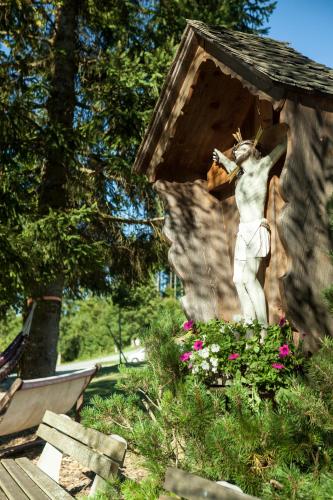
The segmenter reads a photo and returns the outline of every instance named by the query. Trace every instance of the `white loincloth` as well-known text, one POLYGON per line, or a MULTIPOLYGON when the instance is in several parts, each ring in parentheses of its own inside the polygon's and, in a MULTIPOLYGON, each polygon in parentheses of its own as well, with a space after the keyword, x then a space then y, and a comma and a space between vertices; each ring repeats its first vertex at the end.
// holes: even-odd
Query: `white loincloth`
POLYGON ((245 261, 249 258, 262 258, 267 256, 270 250, 270 233, 268 219, 263 218, 248 222, 240 222, 236 242, 234 259, 245 261))

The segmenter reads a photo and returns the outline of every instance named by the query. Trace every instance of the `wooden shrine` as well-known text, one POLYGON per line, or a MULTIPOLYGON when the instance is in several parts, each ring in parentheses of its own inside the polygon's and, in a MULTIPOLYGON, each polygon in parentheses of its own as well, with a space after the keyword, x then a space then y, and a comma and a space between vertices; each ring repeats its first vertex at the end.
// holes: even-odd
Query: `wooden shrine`
POLYGON ((323 290, 333 283, 333 270, 330 252, 332 246, 327 209, 333 190, 333 70, 308 59, 284 43, 260 36, 232 31, 221 27, 211 27, 197 21, 189 21, 136 159, 134 169, 147 175, 166 204, 166 217, 164 232, 170 243, 169 260, 184 284, 185 292, 182 302, 188 318, 207 321, 216 317, 231 320, 240 312, 240 306, 232 278, 232 263, 239 218, 234 196, 235 182, 226 182, 226 172, 212 164, 212 151, 217 146, 227 157, 234 143, 233 133, 240 127, 243 138, 252 139, 260 125, 264 130, 260 147, 266 153, 287 135, 287 152, 270 173, 265 213, 271 228, 271 250, 258 274, 265 290, 269 322, 277 322, 284 313, 296 329, 307 334, 305 338, 309 349, 315 349, 321 336, 333 333, 333 321, 323 298, 323 290))

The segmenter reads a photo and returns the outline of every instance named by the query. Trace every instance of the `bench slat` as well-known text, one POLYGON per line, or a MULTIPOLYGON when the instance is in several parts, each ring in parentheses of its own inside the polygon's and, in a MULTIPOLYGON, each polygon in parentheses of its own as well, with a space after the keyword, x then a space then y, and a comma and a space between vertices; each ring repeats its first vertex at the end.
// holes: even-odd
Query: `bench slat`
POLYGON ((108 436, 94 429, 85 428, 78 423, 62 415, 56 414, 50 411, 46 411, 43 418, 43 422, 67 435, 105 455, 121 465, 123 461, 127 446, 125 440, 121 441, 111 436, 108 436))
POLYGON ((0 492, 0 500, 8 500, 5 494, 1 489, 0 492))
POLYGON ((3 465, 0 462, 0 486, 6 496, 10 500, 26 500, 29 498, 25 494, 10 475, 3 465))
POLYGON ((57 430, 41 423, 37 431, 37 435, 65 454, 66 454, 77 460, 80 464, 88 468, 103 478, 108 480, 111 473, 116 473, 119 467, 117 463, 112 461, 111 459, 90 449, 85 445, 68 436, 63 434, 57 430))
POLYGON ((36 484, 47 494, 50 499, 55 500, 71 500, 74 498, 68 493, 60 486, 46 474, 35 465, 31 462, 26 457, 22 457, 15 460, 16 462, 36 484))
POLYGON ((49 498, 38 486, 19 466, 13 459, 5 459, 1 461, 2 464, 14 480, 31 500, 49 500, 49 498))
POLYGON ((188 500, 202 500, 202 498, 209 500, 255 500, 255 498, 246 494, 238 492, 230 488, 217 484, 214 482, 186 472, 176 468, 172 467, 167 469, 164 487, 165 490, 172 492, 188 500))

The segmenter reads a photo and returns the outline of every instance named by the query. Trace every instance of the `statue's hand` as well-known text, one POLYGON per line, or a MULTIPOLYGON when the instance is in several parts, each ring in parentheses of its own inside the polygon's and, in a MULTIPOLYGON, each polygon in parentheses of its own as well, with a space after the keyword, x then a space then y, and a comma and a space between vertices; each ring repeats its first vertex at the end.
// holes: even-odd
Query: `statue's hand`
POLYGON ((219 150, 215 148, 213 151, 213 156, 212 154, 213 160, 213 161, 219 164, 222 164, 223 160, 223 158, 222 154, 219 150))

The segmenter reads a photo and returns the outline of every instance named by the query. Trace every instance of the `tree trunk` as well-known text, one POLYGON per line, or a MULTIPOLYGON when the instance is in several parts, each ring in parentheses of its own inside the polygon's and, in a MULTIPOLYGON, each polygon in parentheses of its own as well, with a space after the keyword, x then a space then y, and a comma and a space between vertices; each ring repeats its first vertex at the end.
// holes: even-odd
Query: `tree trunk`
MULTIPOLYGON (((75 79, 77 71, 76 53, 77 25, 80 0, 64 0, 58 7, 56 26, 52 42, 52 61, 49 78, 50 86, 50 92, 47 104, 48 120, 48 129, 53 136, 49 143, 45 161, 45 166, 40 193, 39 206, 40 214, 47 214, 50 209, 55 210, 65 209, 68 205, 66 184, 67 180, 68 168, 73 159, 73 121, 75 105, 75 79)), ((42 300, 38 301, 33 320, 29 343, 20 365, 20 373, 23 378, 35 378, 53 375, 56 367, 57 353, 57 345, 59 334, 59 323, 61 311, 61 302, 54 300, 42 300)), ((54 270, 56 277, 52 283, 35 286, 36 292, 35 297, 40 298, 52 296, 61 297, 64 285, 61 257, 60 255, 58 268, 54 270)))
POLYGON ((39 297, 49 297, 47 300, 37 300, 30 332, 29 341, 25 349, 20 365, 19 373, 21 377, 26 379, 44 377, 50 376, 54 374, 57 360, 57 344, 59 333, 59 325, 61 310, 61 302, 55 299, 51 299, 51 297, 61 297, 63 288, 63 278, 58 281, 44 287, 39 297))

